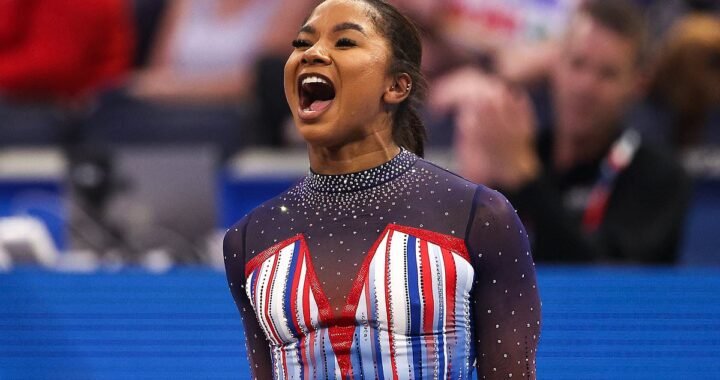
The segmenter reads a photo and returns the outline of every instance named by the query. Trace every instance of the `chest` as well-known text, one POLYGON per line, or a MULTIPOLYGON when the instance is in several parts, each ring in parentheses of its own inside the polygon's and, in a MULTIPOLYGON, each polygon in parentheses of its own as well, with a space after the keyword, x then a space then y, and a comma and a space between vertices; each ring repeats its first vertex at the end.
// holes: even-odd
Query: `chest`
POLYGON ((359 265, 348 263, 338 266, 342 271, 335 281, 320 281, 315 263, 318 256, 331 254, 309 243, 302 234, 298 234, 267 249, 249 261, 246 267, 246 291, 260 323, 270 340, 277 345, 286 345, 300 340, 316 331, 326 329, 337 330, 331 335, 338 344, 350 344, 353 340, 352 333, 358 325, 407 336, 437 333, 460 320, 469 320, 469 298, 474 274, 463 240, 422 229, 390 224, 377 236, 359 265), (334 289, 340 283, 343 289, 349 289, 342 302, 329 300, 327 288, 334 289))

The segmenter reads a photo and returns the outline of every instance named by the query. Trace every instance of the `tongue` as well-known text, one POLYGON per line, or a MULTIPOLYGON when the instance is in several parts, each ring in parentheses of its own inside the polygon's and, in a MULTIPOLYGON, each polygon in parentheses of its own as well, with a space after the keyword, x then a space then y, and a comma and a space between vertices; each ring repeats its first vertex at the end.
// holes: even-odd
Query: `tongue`
POLYGON ((311 111, 321 111, 327 108, 332 101, 333 100, 316 100, 311 103, 310 107, 309 107, 311 111))

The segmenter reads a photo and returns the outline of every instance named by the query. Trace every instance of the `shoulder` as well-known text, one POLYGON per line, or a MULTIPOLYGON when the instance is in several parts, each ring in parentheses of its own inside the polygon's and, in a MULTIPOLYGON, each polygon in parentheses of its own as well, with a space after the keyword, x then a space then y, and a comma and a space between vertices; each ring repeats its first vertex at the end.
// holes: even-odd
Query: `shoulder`
POLYGON ((450 179, 454 182, 466 184, 477 185, 456 173, 448 169, 444 168, 437 164, 424 158, 418 158, 415 167, 419 169, 427 171, 430 174, 436 175, 436 176, 450 179))
POLYGON ((293 185, 292 187, 280 194, 262 203, 250 211, 243 217, 232 225, 226 232, 224 238, 224 246, 227 250, 228 246, 237 248, 244 247, 245 236, 248 234, 248 226, 253 225, 260 224, 272 218, 271 214, 277 208, 281 207, 289 192, 298 185, 293 185))
POLYGON ((227 259, 227 255, 232 252, 236 255, 238 252, 242 253, 244 248, 245 232, 247 223, 250 218, 251 213, 248 214, 226 230, 223 240, 223 251, 227 259))
POLYGON ((433 180, 439 184, 447 184, 447 188, 452 191, 456 191, 454 199, 462 199, 468 197, 472 198, 473 212, 485 214, 489 217, 496 217, 508 214, 514 215, 515 211, 507 198, 501 193, 482 184, 475 183, 447 169, 441 167, 436 164, 421 158, 416 166, 419 170, 423 170, 427 173, 430 180, 433 180))
POLYGON ((658 145, 648 142, 643 142, 639 147, 633 160, 627 171, 627 177, 632 177, 636 183, 641 182, 653 187, 660 186, 678 185, 689 182, 689 177, 677 158, 670 151, 663 149, 658 145))
POLYGON ((643 141, 638 148, 633 165, 638 165, 646 167, 655 166, 659 164, 664 166, 665 169, 669 168, 675 171, 681 171, 681 167, 678 161, 672 152, 668 149, 664 149, 661 145, 648 141, 643 140, 643 141))
POLYGON ((499 192, 479 185, 473 203, 473 210, 465 239, 473 265, 479 273, 492 273, 495 279, 503 273, 514 273, 521 269, 525 274, 533 271, 533 263, 527 231, 514 208, 505 196, 499 192))
POLYGON ((450 199, 455 202, 470 205, 468 234, 481 227, 477 224, 500 225, 519 225, 520 221, 514 208, 506 197, 501 193, 484 185, 472 182, 453 172, 426 160, 419 160, 417 167, 427 172, 429 179, 441 184, 446 184, 447 189, 453 193, 450 199))
POLYGON ((435 180, 440 183, 444 182, 453 188, 464 189, 465 193, 470 194, 473 198, 473 206, 480 209, 484 212, 492 214, 502 214, 510 211, 514 211, 506 197, 501 193, 482 184, 475 183, 453 172, 427 160, 422 159, 418 161, 418 167, 428 171, 435 180))
POLYGON ((473 206, 475 210, 474 215, 476 220, 484 220, 489 223, 496 222, 510 223, 515 224, 520 222, 515 209, 507 198, 500 192, 482 185, 478 185, 473 202, 473 206))
POLYGON ((472 196, 475 192, 479 185, 466 179, 463 177, 430 161, 423 159, 419 159, 414 167, 414 170, 420 170, 421 178, 425 176, 424 180, 431 181, 438 185, 447 185, 446 187, 452 191, 458 191, 472 196))

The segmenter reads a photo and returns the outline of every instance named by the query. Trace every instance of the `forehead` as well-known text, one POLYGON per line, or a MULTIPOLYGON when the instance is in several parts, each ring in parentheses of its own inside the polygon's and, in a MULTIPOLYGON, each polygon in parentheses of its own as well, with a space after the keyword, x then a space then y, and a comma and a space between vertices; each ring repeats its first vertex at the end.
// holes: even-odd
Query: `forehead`
POLYGON ((606 27, 587 16, 583 15, 579 15, 571 24, 568 30, 566 39, 565 50, 572 53, 586 53, 612 60, 626 60, 633 63, 638 52, 634 41, 606 27))
POLYGON ((305 23, 305 25, 310 25, 316 28, 320 28, 325 26, 332 27, 341 23, 353 23, 359 25, 368 32, 372 33, 376 33, 376 29, 372 16, 375 12, 371 6, 363 1, 355 0, 327 0, 318 5, 313 11, 305 23))

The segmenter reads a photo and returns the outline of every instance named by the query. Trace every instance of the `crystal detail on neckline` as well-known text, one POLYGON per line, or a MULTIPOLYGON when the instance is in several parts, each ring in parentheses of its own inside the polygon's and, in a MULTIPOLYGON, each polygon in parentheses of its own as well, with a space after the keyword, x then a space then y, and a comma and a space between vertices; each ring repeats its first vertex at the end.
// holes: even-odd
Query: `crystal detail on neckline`
POLYGON ((398 154, 389 161, 379 166, 369 169, 352 173, 336 175, 326 175, 315 173, 310 170, 303 181, 302 186, 308 188, 313 191, 325 193, 345 193, 359 191, 375 187, 388 182, 398 177, 403 174, 417 161, 419 157, 403 148, 398 154))

